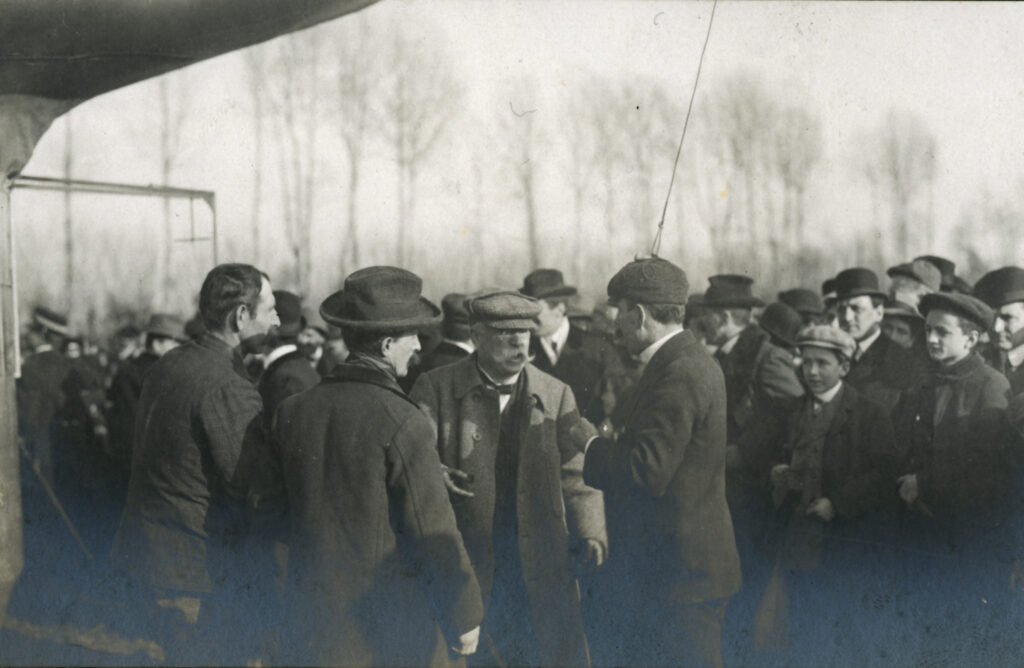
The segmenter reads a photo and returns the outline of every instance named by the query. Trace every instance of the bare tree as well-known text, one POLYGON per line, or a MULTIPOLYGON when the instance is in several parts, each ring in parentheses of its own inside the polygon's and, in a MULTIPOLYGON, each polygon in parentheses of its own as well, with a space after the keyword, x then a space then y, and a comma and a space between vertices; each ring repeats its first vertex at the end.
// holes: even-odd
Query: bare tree
MULTIPOLYGON (((162 76, 157 81, 160 127, 159 145, 160 173, 161 184, 170 185, 189 109, 189 96, 187 76, 183 71, 162 76)), ((166 308, 174 287, 175 278, 171 267, 173 247, 173 222, 170 198, 165 198, 162 203, 163 237, 157 272, 156 300, 160 308, 166 308)))
POLYGON ((932 191, 937 165, 937 142, 922 118, 912 112, 889 111, 881 123, 865 140, 865 155, 862 166, 875 198, 888 213, 889 226, 896 243, 893 251, 900 257, 908 257, 915 242, 929 239, 933 231, 932 210, 932 191))
POLYGON ((527 236, 529 266, 533 269, 542 265, 540 230, 538 218, 536 189, 540 147, 545 140, 545 134, 540 125, 540 112, 536 96, 536 82, 525 79, 514 86, 507 107, 499 105, 498 124, 506 142, 505 159, 514 177, 514 193, 523 203, 527 236))
POLYGON ((567 112, 569 121, 566 125, 565 138, 567 142, 567 151, 565 155, 565 166, 563 170, 572 194, 573 208, 573 275, 577 277, 583 276, 586 256, 586 232, 585 228, 586 204, 596 176, 598 147, 594 133, 585 121, 590 115, 593 102, 588 98, 585 87, 575 90, 569 101, 567 112))
POLYGON ((374 114, 380 133, 393 147, 399 171, 397 180, 398 210, 395 262, 400 265, 406 264, 407 236, 416 211, 416 188, 420 169, 434 149, 448 124, 459 109, 462 90, 452 73, 452 64, 445 53, 437 47, 438 39, 427 42, 414 40, 402 27, 395 25, 384 58, 388 64, 380 98, 381 113, 374 114), (423 49, 424 42, 431 46, 423 49))
POLYGON ((317 169, 317 141, 320 118, 319 101, 319 72, 321 52, 320 32, 315 29, 281 38, 274 45, 268 70, 268 100, 270 104, 280 176, 281 195, 286 236, 293 260, 295 283, 302 294, 309 294, 312 276, 311 248, 317 169))
POLYGON ((256 266, 260 266, 261 254, 261 222, 263 193, 264 133, 266 107, 264 90, 267 78, 265 50, 260 47, 253 47, 244 52, 252 110, 254 147, 253 164, 253 184, 251 209, 252 241, 252 261, 256 266))
MULTIPOLYGON (((65 298, 70 306, 74 307, 76 302, 74 289, 75 283, 74 274, 75 257, 74 230, 72 210, 72 194, 69 187, 64 192, 64 248, 65 270, 65 298)), ((72 177, 74 152, 72 113, 68 112, 64 119, 64 139, 63 172, 64 179, 70 181, 72 177)))

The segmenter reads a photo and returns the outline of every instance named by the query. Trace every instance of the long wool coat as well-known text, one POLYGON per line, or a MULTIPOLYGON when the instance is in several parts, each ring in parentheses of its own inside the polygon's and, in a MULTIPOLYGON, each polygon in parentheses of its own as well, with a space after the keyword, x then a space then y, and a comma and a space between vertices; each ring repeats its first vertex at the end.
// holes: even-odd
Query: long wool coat
MULTIPOLYGON (((570 555, 570 532, 575 539, 593 538, 607 544, 602 495, 582 482, 582 454, 572 445, 568 430, 580 419, 571 390, 565 384, 527 364, 523 393, 530 406, 519 429, 520 442, 516 496, 520 558, 535 629, 545 665, 586 665, 588 661, 578 593, 570 555)), ((459 362, 422 374, 410 394, 437 425, 437 447, 442 463, 473 475, 473 498, 451 497, 457 520, 486 599, 495 575, 492 536, 495 501, 494 463, 498 445, 499 409, 497 400, 485 390, 477 367, 475 354, 459 362)))
POLYGON ((274 429, 288 500, 291 525, 289 563, 292 613, 289 617, 310 653, 297 655, 303 660, 336 665, 443 665, 447 653, 438 626, 450 643, 480 623, 483 616, 480 589, 469 562, 443 482, 431 423, 402 391, 396 381, 381 370, 343 363, 317 387, 284 400, 278 410, 274 429))

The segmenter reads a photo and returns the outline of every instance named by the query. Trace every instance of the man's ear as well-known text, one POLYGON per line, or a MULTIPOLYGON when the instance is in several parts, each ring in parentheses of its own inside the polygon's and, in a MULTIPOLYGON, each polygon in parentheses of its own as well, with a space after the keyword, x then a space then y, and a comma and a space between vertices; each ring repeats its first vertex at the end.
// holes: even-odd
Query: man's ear
POLYGON ((841 359, 839 365, 839 378, 842 379, 846 377, 850 370, 851 366, 849 359, 841 359))
POLYGON ((249 308, 246 304, 240 304, 229 314, 228 324, 232 332, 236 332, 240 331, 243 319, 248 319, 251 315, 249 308))
POLYGON ((559 314, 563 316, 567 313, 567 304, 565 301, 561 301, 556 304, 556 308, 559 314))

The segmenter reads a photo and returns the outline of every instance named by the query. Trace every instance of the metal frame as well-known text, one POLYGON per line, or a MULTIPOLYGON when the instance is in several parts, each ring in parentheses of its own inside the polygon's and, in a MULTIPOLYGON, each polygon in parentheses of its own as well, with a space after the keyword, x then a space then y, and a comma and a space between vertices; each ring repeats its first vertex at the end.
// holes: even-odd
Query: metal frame
POLYGON ((213 265, 218 264, 217 219, 216 196, 213 191, 199 190, 165 186, 144 186, 121 183, 18 175, 11 180, 11 190, 18 189, 101 194, 158 197, 166 199, 187 199, 190 203, 190 234, 188 238, 174 240, 178 242, 192 243, 200 241, 212 241, 213 265), (195 237, 194 203, 198 198, 209 206, 212 216, 212 230, 210 237, 195 237))

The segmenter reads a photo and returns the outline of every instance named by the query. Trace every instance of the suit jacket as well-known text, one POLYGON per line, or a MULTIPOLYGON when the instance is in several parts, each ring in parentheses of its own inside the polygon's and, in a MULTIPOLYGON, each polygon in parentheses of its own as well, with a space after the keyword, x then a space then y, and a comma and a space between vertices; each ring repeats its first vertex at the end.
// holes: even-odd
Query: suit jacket
POLYGON ((715 357, 720 363, 724 377, 726 391, 727 435, 729 442, 734 442, 739 437, 746 420, 750 415, 749 407, 744 405, 749 399, 749 394, 756 367, 763 345, 768 342, 768 335, 755 324, 750 324, 740 333, 738 341, 728 354, 716 354, 715 357))
POLYGON ((739 591, 741 573, 731 517, 725 495, 726 415, 725 385, 721 369, 689 330, 670 338, 649 361, 638 382, 626 420, 625 430, 617 441, 599 437, 587 450, 583 480, 605 493, 610 538, 608 563, 623 588, 622 602, 648 606, 658 604, 686 604, 725 598, 739 591))
MULTIPOLYGON (((589 663, 570 551, 570 534, 577 539, 593 538, 607 545, 601 493, 583 484, 582 473, 583 458, 568 433, 580 420, 572 393, 566 385, 528 364, 523 371, 526 377, 521 399, 529 403, 519 428, 520 445, 516 486, 516 510, 520 556, 533 622, 545 665, 585 665, 589 663)), ((499 434, 499 400, 482 384, 475 355, 422 375, 410 394, 437 426, 437 447, 442 463, 474 476, 469 488, 474 498, 451 496, 456 518, 486 600, 494 578, 492 535, 496 491, 494 466, 499 434)))
POLYGON ((898 442, 904 446, 901 473, 917 473, 920 501, 940 518, 968 517, 981 510, 987 510, 1007 482, 1004 477, 1005 410, 1011 386, 1004 376, 986 365, 979 355, 973 353, 949 369, 934 368, 909 391, 895 413, 898 442), (936 396, 939 391, 948 391, 945 409, 936 424, 936 396))
POLYGON ((571 324, 568 336, 556 364, 552 364, 537 336, 531 338, 530 353, 533 357, 532 363, 539 369, 565 383, 571 388, 581 415, 596 424, 606 417, 601 397, 607 379, 620 376, 620 357, 609 339, 598 332, 588 331, 571 324))
POLYGON ((257 473, 263 469, 266 444, 262 423, 262 399, 248 378, 239 352, 211 334, 171 350, 153 365, 144 382, 136 420, 131 476, 125 505, 112 553, 113 559, 138 578, 153 586, 195 592, 212 592, 215 581, 225 588, 249 575, 240 565, 240 548, 246 522, 245 500, 257 473))
POLYGON ((483 614, 480 591, 469 562, 442 479, 432 424, 386 372, 359 364, 342 364, 318 386, 283 401, 276 416, 275 436, 289 502, 291 533, 289 560, 292 618, 306 625, 304 636, 313 645, 312 661, 338 665, 428 665, 445 656, 447 650, 437 637, 438 623, 451 644, 462 634, 480 624, 483 614))
POLYGON ((112 380, 108 393, 108 399, 111 405, 107 415, 111 451, 118 464, 126 470, 130 470, 132 448, 136 418, 144 377, 159 357, 152 352, 144 351, 136 357, 127 360, 119 366, 112 380))
POLYGON ((851 368, 844 381, 856 388, 866 397, 884 406, 891 411, 895 408, 902 394, 911 388, 925 372, 924 359, 903 348, 883 335, 879 336, 858 360, 851 362, 851 368))
POLYGON ((442 341, 430 354, 426 356, 420 366, 420 374, 458 361, 470 355, 466 350, 448 341, 442 341))
POLYGON ((280 403, 288 397, 311 388, 320 382, 320 377, 304 354, 296 350, 273 361, 261 374, 257 387, 263 401, 265 418, 268 428, 280 403))
POLYGON ((63 353, 53 350, 28 355, 22 368, 22 376, 17 380, 16 397, 19 433, 24 437, 27 447, 39 461, 46 475, 52 475, 52 445, 54 438, 58 436, 66 405, 65 389, 67 380, 73 369, 70 361, 63 353))

